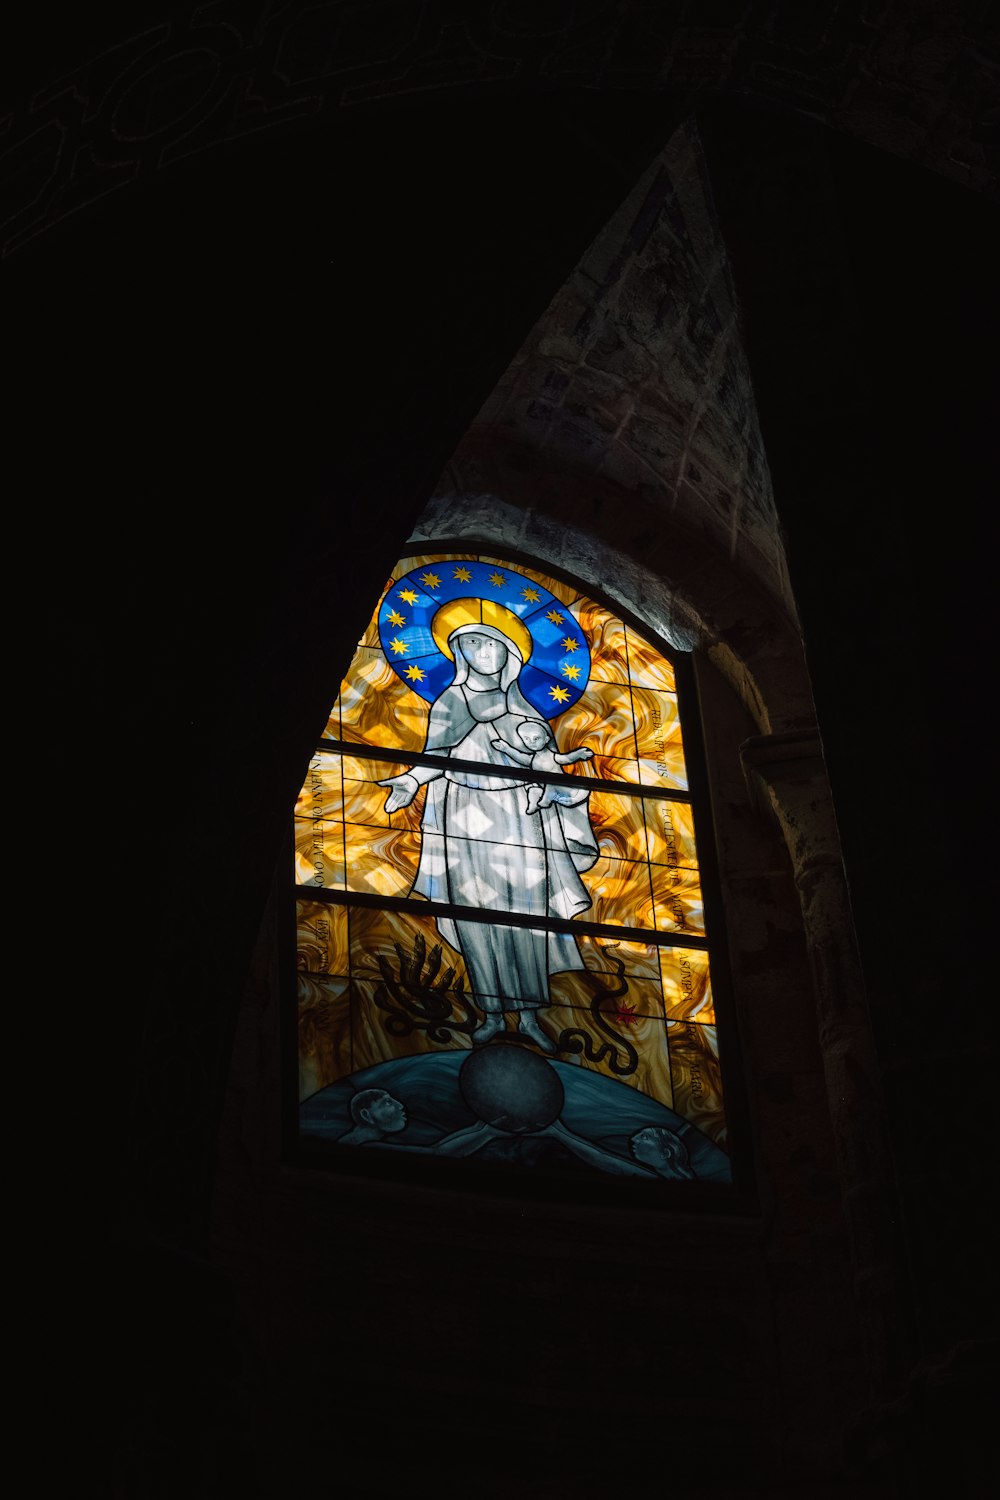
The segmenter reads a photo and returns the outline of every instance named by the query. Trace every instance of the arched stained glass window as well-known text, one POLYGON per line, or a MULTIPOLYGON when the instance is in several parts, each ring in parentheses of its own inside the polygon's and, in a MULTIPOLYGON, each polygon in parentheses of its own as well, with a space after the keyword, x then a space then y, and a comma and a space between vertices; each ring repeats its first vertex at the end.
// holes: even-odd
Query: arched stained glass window
POLYGON ((300 1139, 309 1152, 361 1159, 423 1160, 662 1181, 728 1183, 731 1177, 698 846, 678 696, 679 660, 581 589, 521 562, 464 552, 406 557, 395 568, 355 654, 298 798, 295 835, 300 1139))

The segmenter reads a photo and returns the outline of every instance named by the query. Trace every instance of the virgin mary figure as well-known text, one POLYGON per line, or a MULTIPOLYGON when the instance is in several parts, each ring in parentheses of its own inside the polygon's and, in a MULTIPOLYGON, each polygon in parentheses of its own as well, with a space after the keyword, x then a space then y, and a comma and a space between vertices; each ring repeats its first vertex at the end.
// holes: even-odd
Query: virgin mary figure
MULTIPOLYGON (((482 770, 421 767, 379 783, 391 789, 385 805, 387 813, 409 805, 425 783, 428 791, 422 817, 422 847, 413 892, 433 901, 542 918, 571 918, 592 904, 580 876, 599 856, 588 812, 589 791, 579 786, 561 786, 552 802, 529 811, 524 778, 502 774, 515 763, 499 743, 519 744, 518 728, 531 720, 551 733, 545 719, 526 699, 517 682, 525 660, 514 639, 495 626, 474 622, 460 625, 448 637, 448 651, 455 663, 455 678, 431 706, 424 749, 429 754, 482 766, 482 770)), ((483 1043, 504 1030, 506 1013, 517 1013, 520 1033, 548 1053, 555 1048, 539 1024, 538 1012, 550 1004, 549 977, 554 973, 585 968, 574 936, 533 927, 478 920, 437 919, 438 933, 464 957, 476 1003, 485 1015, 472 1040, 483 1043)))

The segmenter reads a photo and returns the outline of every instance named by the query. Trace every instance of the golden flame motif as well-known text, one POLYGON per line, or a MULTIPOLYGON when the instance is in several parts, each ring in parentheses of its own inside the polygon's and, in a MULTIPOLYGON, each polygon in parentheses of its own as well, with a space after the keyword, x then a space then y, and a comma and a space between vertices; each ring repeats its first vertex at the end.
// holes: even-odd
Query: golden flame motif
POLYGON ((383 831, 346 823, 345 828, 345 881, 347 890, 383 896, 404 896, 408 894, 415 874, 419 857, 419 836, 412 832, 391 830, 383 831))
POLYGON ((298 974, 299 1099, 304 1100, 349 1072, 351 1022, 350 981, 345 978, 318 978, 305 974, 298 974))
MULTIPOLYGON (((501 570, 513 568, 552 594, 590 646, 590 677, 580 699, 551 722, 560 748, 589 747, 595 757, 566 768, 567 775, 620 783, 621 791, 594 788, 589 809, 600 858, 581 876, 593 902, 579 920, 650 932, 650 942, 579 935, 578 946, 586 970, 552 975, 550 1006, 538 1014, 550 1036, 572 1027, 589 1036, 594 1054, 607 1039, 591 1014, 596 985, 609 993, 599 1007, 639 1054, 637 1070, 622 1081, 667 1105, 723 1145, 725 1128, 709 959, 703 949, 666 945, 657 935, 705 934, 693 813, 689 802, 668 796, 636 796, 630 786, 683 794, 688 784, 673 665, 605 606, 583 596, 575 586, 508 560, 472 553, 410 557, 397 565, 386 591, 413 568, 435 569, 477 560, 501 570), (624 980, 625 996, 611 998, 624 980)), ((329 719, 325 737, 389 752, 385 759, 320 750, 311 763, 295 809, 295 877, 298 885, 386 898, 408 896, 419 864, 425 788, 406 809, 386 813, 387 789, 377 783, 408 770, 407 754, 423 752, 429 705, 398 676, 381 651, 378 627, 381 599, 366 627, 329 719)), ((298 909, 301 1098, 361 1069, 392 1058, 440 1050, 419 1028, 404 1038, 389 1035, 374 996, 383 983, 381 963, 398 973, 399 948, 409 954, 419 934, 427 950, 441 949, 439 980, 450 967, 452 985, 470 986, 461 955, 441 939, 434 918, 420 915, 418 897, 405 911, 313 901, 303 893, 298 909)), ((608 1065, 581 1056, 580 1065, 616 1076, 608 1065)), ((453 1032, 451 1047, 468 1048, 468 1036, 453 1032)))
POLYGON ((601 854, 608 858, 640 860, 646 857, 647 839, 642 799, 601 791, 592 793, 590 801, 590 820, 601 854))
POLYGON ((635 726, 630 696, 621 684, 591 681, 576 705, 557 721, 556 734, 562 740, 590 748, 595 754, 633 760, 637 758, 635 726))
POLYGON ((573 605, 572 612, 589 646, 591 655, 591 675, 595 680, 629 684, 629 661, 625 626, 620 620, 603 607, 589 600, 579 600, 573 605))
POLYGON ((637 636, 630 627, 624 626, 629 666, 629 679, 633 687, 653 689, 673 694, 676 690, 675 675, 672 664, 654 647, 637 636))

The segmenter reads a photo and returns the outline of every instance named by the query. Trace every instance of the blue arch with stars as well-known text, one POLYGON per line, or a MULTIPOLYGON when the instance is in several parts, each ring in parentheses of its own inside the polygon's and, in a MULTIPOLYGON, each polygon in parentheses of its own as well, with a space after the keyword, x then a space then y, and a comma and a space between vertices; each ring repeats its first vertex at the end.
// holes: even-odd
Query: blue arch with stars
POLYGON ((548 721, 573 706, 585 689, 592 669, 588 641, 568 608, 536 580, 511 567, 468 559, 451 558, 414 568, 392 584, 380 604, 378 614, 379 640, 388 662, 406 685, 430 703, 454 680, 455 665, 439 648, 431 631, 434 618, 441 606, 457 599, 482 599, 502 606, 518 618, 530 635, 533 650, 517 681, 526 700, 548 721))

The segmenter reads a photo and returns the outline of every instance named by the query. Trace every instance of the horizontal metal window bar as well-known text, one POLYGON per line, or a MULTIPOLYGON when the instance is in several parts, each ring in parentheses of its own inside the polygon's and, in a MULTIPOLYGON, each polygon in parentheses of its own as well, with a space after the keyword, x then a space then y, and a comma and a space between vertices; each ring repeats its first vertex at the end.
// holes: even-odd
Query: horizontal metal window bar
POLYGON ((493 763, 467 760, 426 753, 377 748, 368 745, 323 738, 318 745, 318 753, 348 755, 363 759, 390 761, 464 773, 483 774, 527 782, 553 784, 564 787, 571 785, 623 795, 674 801, 691 804, 691 792, 581 775, 565 775, 512 766, 497 767, 493 763))
POLYGON ((323 904, 382 909, 394 912, 464 921, 483 922, 492 925, 505 925, 577 935, 600 937, 655 946, 688 948, 702 950, 710 948, 708 938, 698 935, 628 927, 498 910, 491 910, 403 897, 392 897, 303 885, 296 885, 296 899, 317 901, 323 904))

